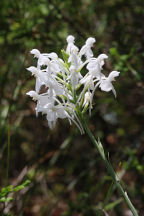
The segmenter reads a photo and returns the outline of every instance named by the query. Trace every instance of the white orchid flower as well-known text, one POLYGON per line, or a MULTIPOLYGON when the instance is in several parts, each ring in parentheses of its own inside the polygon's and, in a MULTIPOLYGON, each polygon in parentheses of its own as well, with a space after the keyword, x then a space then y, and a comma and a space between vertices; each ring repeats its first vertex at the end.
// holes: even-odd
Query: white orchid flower
POLYGON ((46 119, 47 117, 49 127, 52 129, 55 127, 57 119, 59 118, 63 119, 67 117, 67 112, 65 111, 63 106, 59 104, 58 105, 54 105, 50 103, 48 104, 44 107, 47 111, 46 112, 46 119))
POLYGON ((119 76, 120 72, 116 71, 112 71, 109 75, 110 76, 101 79, 100 82, 99 88, 100 87, 102 91, 104 91, 108 92, 112 90, 113 93, 116 98, 116 92, 112 84, 112 81, 115 81, 115 77, 119 76))
POLYGON ((52 92, 53 90, 56 95, 60 95, 64 93, 64 91, 63 86, 54 79, 50 79, 47 84, 47 85, 52 92))
POLYGON ((30 67, 26 69, 31 72, 33 76, 34 75, 36 78, 36 80, 35 89, 38 94, 41 88, 41 86, 45 85, 46 84, 48 79, 47 74, 43 72, 37 68, 33 66, 30 67))
POLYGON ((29 52, 32 54, 33 54, 35 58, 38 58, 37 64, 37 68, 39 69, 42 67, 40 66, 48 65, 48 64, 50 60, 48 57, 43 54, 41 54, 39 50, 35 49, 33 49, 29 52))
POLYGON ((55 105, 54 104, 55 102, 54 97, 49 97, 49 95, 40 95, 40 97, 38 101, 37 100, 36 112, 36 116, 38 116, 38 113, 41 112, 43 114, 47 114, 47 106, 46 108, 47 104, 55 105))
POLYGON ((41 54, 39 50, 37 49, 33 49, 29 52, 34 55, 34 58, 39 58, 41 54))
POLYGON ((94 43, 96 42, 95 38, 90 37, 90 38, 87 39, 85 44, 81 49, 79 53, 81 57, 82 56, 85 55, 87 59, 89 59, 93 57, 93 53, 91 49, 92 48, 94 43))
POLYGON ((100 79, 105 76, 101 73, 102 67, 104 64, 104 59, 107 59, 108 57, 107 55, 103 54, 100 55, 96 58, 94 58, 90 59, 90 60, 86 67, 89 71, 89 75, 90 74, 94 77, 98 79, 100 79))
POLYGON ((99 65, 100 63, 100 65, 101 70, 104 64, 104 60, 108 58, 109 57, 105 54, 100 54, 97 59, 98 59, 99 65))
POLYGON ((75 40, 74 36, 70 35, 69 35, 66 40, 67 40, 68 46, 67 44, 66 53, 68 53, 70 55, 73 49, 74 50, 77 52, 79 51, 78 47, 74 45, 75 41, 75 40))
POLYGON ((91 90, 95 89, 94 88, 93 76, 90 74, 88 74, 80 80, 80 83, 83 84, 91 90))
POLYGON ((90 91, 87 91, 85 94, 83 106, 88 105, 90 103, 92 94, 90 91))

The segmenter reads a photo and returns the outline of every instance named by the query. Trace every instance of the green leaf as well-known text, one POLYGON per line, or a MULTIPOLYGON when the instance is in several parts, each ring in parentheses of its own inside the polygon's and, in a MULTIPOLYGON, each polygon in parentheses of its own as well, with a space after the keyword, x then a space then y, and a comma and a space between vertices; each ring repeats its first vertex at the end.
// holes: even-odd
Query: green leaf
POLYGON ((14 192, 19 191, 23 189, 28 185, 30 184, 30 180, 26 180, 23 184, 16 186, 13 191, 16 191, 14 192))
POLYGON ((1 199, 0 197, 0 202, 9 202, 13 200, 13 198, 11 197, 2 197, 1 199))
POLYGON ((113 48, 109 48, 111 49, 109 50, 111 55, 119 57, 119 54, 116 48, 114 46, 113 48))
POLYGON ((13 187, 14 186, 10 185, 9 186, 2 188, 0 192, 0 197, 4 197, 9 193, 13 191, 13 187))
POLYGON ((66 50, 61 50, 62 55, 65 62, 67 63, 68 61, 69 55, 64 51, 66 50))
POLYGON ((104 160, 105 160, 105 156, 104 149, 99 139, 98 140, 98 144, 100 152, 104 160))
POLYGON ((122 202, 122 198, 119 199, 111 203, 106 206, 105 206, 104 210, 108 211, 109 210, 113 209, 119 204, 122 202))

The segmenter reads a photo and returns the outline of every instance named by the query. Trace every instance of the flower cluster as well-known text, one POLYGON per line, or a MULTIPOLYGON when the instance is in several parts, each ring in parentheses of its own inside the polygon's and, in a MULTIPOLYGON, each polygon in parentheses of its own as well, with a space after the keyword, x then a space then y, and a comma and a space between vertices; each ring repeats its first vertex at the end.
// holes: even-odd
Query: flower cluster
POLYGON ((40 51, 36 49, 31 50, 31 52, 37 60, 37 67, 32 66, 26 69, 29 71, 36 77, 35 91, 30 91, 26 94, 30 96, 37 102, 36 111, 37 116, 40 111, 43 114, 45 114, 48 121, 48 125, 51 129, 55 127, 56 122, 58 118, 67 118, 71 125, 71 122, 74 122, 82 133, 84 132, 82 125, 80 121, 80 114, 86 112, 89 108, 89 113, 91 113, 93 96, 95 92, 98 87, 103 91, 107 92, 112 91, 116 98, 116 92, 114 88, 112 83, 119 74, 120 72, 116 71, 112 71, 107 78, 102 72, 104 61, 109 57, 105 54, 100 54, 97 58, 93 57, 92 47, 96 41, 93 37, 88 38, 80 50, 75 44, 75 39, 71 34, 67 38, 67 46, 66 51, 62 50, 63 59, 59 58, 56 53, 40 53, 40 51), (41 90, 45 87, 43 91, 41 90))

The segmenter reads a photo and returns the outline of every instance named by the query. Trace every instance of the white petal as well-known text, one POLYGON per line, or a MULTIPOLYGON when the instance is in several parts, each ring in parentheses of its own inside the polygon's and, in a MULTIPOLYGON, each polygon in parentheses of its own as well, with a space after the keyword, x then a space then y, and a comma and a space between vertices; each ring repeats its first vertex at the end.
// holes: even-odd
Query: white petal
POLYGON ((58 55, 56 53, 52 52, 53 53, 49 53, 47 56, 53 60, 54 60, 58 58, 58 55))
POLYGON ((77 53, 79 49, 78 48, 78 47, 74 45, 74 40, 75 38, 71 35, 70 34, 67 38, 67 42, 68 44, 66 49, 66 53, 71 54, 71 52, 73 52, 77 53))
POLYGON ((37 77, 36 80, 35 89, 38 94, 40 90, 42 85, 46 84, 45 83, 41 81, 39 77, 37 77))
POLYGON ((50 121, 55 121, 56 119, 56 112, 52 111, 53 110, 48 110, 47 113, 47 120, 50 121))
POLYGON ((60 72, 60 68, 57 62, 58 61, 51 61, 50 65, 51 71, 55 73, 59 73, 60 72))
POLYGON ((71 35, 69 35, 66 40, 67 40, 67 43, 74 43, 75 37, 71 35))
POLYGON ((64 109, 64 107, 63 107, 59 109, 58 107, 57 112, 57 114, 58 118, 62 118, 63 119, 67 117, 66 113, 64 109))
POLYGON ((34 99, 32 100, 38 100, 40 96, 39 97, 39 93, 38 95, 36 91, 30 91, 25 94, 28 95, 34 99))
POLYGON ((41 55, 39 50, 37 49, 33 49, 29 52, 35 56, 33 57, 39 58, 40 56, 41 55))
POLYGON ((101 70, 105 62, 103 61, 109 57, 105 54, 100 54, 97 59, 98 59, 98 60, 99 63, 101 70))
POLYGON ((108 92, 112 90, 113 86, 110 81, 109 83, 109 80, 102 80, 99 87, 100 87, 102 91, 104 91, 108 92))
POLYGON ((31 67, 25 68, 33 74, 31 75, 37 75, 38 71, 39 70, 35 67, 33 66, 29 66, 31 67))
POLYGON ((91 48, 93 45, 96 41, 96 39, 91 37, 89 37, 86 41, 86 45, 90 46, 91 48))
POLYGON ((114 78, 118 76, 119 76, 120 72, 116 71, 112 71, 109 75, 108 78, 110 81, 114 81, 114 78))
POLYGON ((86 84, 90 82, 91 80, 91 75, 87 75, 89 76, 85 75, 80 81, 81 84, 86 84))
POLYGON ((88 70, 93 70, 96 66, 97 68, 98 62, 98 60, 96 58, 92 58, 94 59, 90 60, 86 67, 88 70))
POLYGON ((49 65, 50 61, 49 58, 41 55, 38 60, 38 65, 40 66, 45 65, 49 65))
POLYGON ((98 57, 99 60, 107 59, 109 57, 105 54, 100 54, 98 57))

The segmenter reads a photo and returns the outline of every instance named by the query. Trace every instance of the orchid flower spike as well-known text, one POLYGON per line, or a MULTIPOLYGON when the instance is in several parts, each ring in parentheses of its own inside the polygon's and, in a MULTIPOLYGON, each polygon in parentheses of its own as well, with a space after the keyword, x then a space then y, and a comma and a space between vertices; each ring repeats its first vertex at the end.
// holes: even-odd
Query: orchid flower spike
POLYGON ((88 38, 85 43, 80 50, 75 44, 75 40, 74 36, 70 35, 66 38, 67 44, 66 53, 63 49, 63 55, 64 59, 59 58, 55 52, 47 53, 42 53, 37 49, 33 49, 29 52, 37 59, 37 65, 28 67, 27 70, 31 72, 34 76, 36 80, 35 87, 35 91, 30 91, 25 94, 29 95, 36 103, 36 116, 40 112, 45 115, 48 122, 48 126, 52 129, 55 127, 57 119, 62 119, 67 118, 71 125, 72 121, 78 128, 83 135, 84 130, 80 120, 80 113, 85 113, 89 108, 89 114, 91 114, 92 106, 92 101, 94 97, 95 91, 99 88, 103 91, 107 92, 112 91, 116 98, 116 92, 112 83, 119 74, 121 72, 115 71, 111 72, 107 78, 102 71, 105 61, 109 57, 105 54, 101 54, 97 57, 93 57, 92 47, 96 41, 95 38, 91 37, 88 38), (84 75, 83 71, 84 66, 86 72, 84 75), (83 57, 86 57, 85 61, 83 57))

